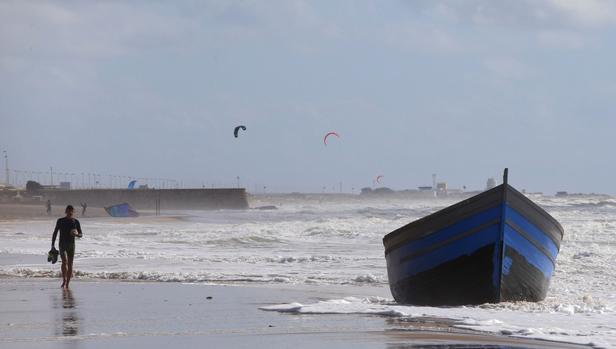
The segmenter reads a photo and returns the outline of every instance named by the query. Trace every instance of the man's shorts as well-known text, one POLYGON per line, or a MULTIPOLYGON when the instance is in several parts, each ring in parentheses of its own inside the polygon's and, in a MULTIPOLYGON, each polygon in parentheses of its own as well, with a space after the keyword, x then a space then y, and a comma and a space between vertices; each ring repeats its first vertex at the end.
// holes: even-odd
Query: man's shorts
POLYGON ((73 243, 65 246, 64 245, 60 245, 59 247, 59 251, 61 256, 66 256, 72 258, 74 257, 75 249, 75 244, 73 243))

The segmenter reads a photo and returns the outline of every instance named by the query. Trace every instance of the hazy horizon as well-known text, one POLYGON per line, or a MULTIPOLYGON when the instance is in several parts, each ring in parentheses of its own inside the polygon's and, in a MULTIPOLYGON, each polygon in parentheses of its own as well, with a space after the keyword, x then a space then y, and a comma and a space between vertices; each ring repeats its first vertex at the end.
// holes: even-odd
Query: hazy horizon
MULTIPOLYGON (((338 192, 341 181, 344 193, 372 185, 376 176, 383 175, 381 186, 404 190, 432 184, 433 173, 454 188, 483 189, 489 176, 500 182, 503 168, 510 169, 510 183, 520 190, 550 193, 560 191, 616 194, 616 164, 612 159, 616 96, 615 47, 616 3, 590 0, 556 1, 403 1, 303 1, 105 2, 0 2, 0 155, 7 150, 10 170, 47 172, 100 174, 103 186, 109 182, 108 175, 174 179, 188 186, 236 186, 239 175, 241 185, 254 192, 265 186, 268 192, 338 192), (330 130, 340 134, 323 145, 323 137, 330 130), (235 138, 232 131, 238 124, 248 127, 235 138)), ((4 181, 4 157, 0 159, 0 182, 4 181)))

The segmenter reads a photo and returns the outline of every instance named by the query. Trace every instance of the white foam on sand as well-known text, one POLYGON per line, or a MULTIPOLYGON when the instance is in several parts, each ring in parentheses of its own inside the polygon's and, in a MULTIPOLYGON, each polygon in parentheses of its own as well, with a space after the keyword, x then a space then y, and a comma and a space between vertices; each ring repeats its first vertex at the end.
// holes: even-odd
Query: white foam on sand
POLYGON ((482 307, 451 307, 445 308, 396 305, 393 300, 376 297, 347 297, 342 299, 332 299, 309 304, 292 303, 267 306, 259 308, 266 311, 288 312, 302 314, 358 314, 392 316, 403 318, 420 318, 425 317, 450 319, 455 320, 453 327, 469 329, 517 337, 543 339, 589 345, 602 348, 616 348, 616 314, 612 311, 599 314, 592 312, 573 313, 555 310, 551 312, 537 313, 518 310, 510 310, 505 307, 494 306, 482 307))

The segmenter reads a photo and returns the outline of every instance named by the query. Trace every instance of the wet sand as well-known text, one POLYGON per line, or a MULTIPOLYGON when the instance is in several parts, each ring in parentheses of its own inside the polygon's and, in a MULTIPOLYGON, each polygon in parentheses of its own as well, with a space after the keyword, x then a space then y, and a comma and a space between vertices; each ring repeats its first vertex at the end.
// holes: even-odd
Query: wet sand
MULTIPOLYGON (((117 348, 122 347, 141 348, 198 347, 251 348, 432 348, 471 347, 498 348, 582 348, 574 345, 491 335, 452 328, 446 319, 425 319, 409 321, 380 316, 327 314, 316 315, 284 314, 259 310, 261 306, 290 302, 313 302, 326 298, 348 296, 349 288, 284 287, 263 286, 257 287, 167 283, 74 280, 69 293, 60 289, 58 279, 27 279, 5 278, 0 280, 0 348, 117 348)), ((374 294, 374 290, 353 289, 374 294)))

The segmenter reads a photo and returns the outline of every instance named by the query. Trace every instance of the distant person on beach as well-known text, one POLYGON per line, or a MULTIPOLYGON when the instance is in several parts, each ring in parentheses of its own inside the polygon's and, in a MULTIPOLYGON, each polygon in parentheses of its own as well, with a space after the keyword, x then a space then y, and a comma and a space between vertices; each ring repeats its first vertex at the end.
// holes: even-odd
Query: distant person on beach
POLYGON ((86 211, 87 207, 87 203, 83 202, 82 204, 81 202, 82 212, 82 216, 85 216, 86 211))
POLYGON ((55 248, 55 242, 58 231, 60 232, 59 245, 59 251, 62 261, 61 269, 63 280, 61 287, 65 289, 69 289, 69 283, 72 276, 73 264, 73 259, 75 251, 75 237, 83 237, 79 221, 77 219, 73 218, 74 210, 73 206, 67 205, 65 212, 66 216, 62 218, 58 219, 52 237, 52 249, 55 248))
POLYGON ((46 211, 48 215, 51 215, 51 201, 49 200, 47 200, 46 205, 46 211))

